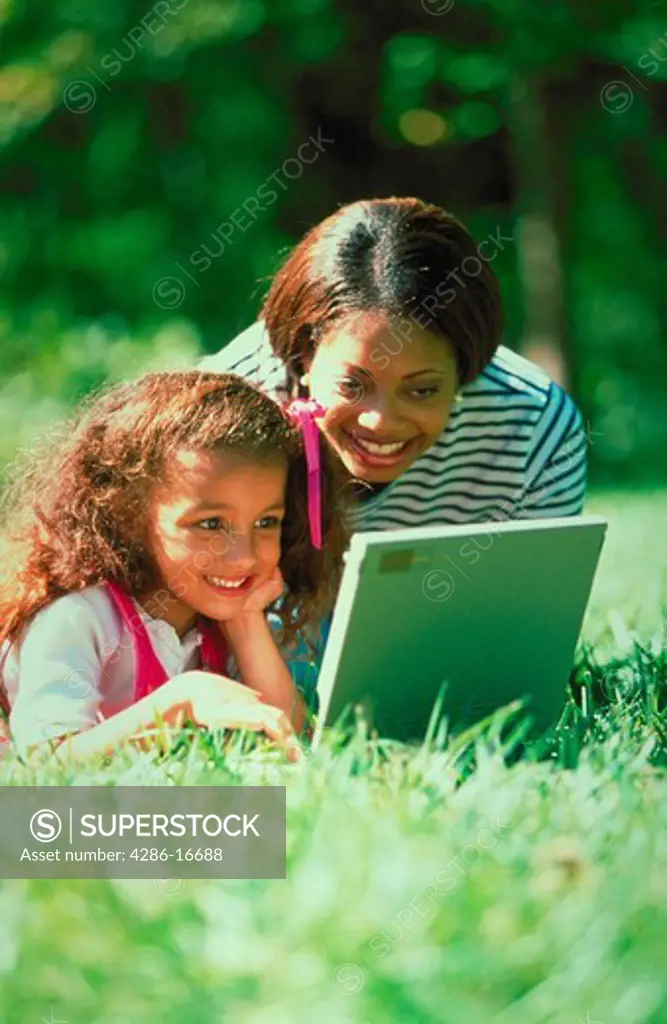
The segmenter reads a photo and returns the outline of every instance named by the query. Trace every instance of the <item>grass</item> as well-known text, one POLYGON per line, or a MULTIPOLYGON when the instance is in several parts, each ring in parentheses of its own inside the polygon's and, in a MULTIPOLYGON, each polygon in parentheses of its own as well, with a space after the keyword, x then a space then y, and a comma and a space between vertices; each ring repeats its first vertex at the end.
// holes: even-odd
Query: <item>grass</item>
POLYGON ((273 1024, 383 1024, 389 1022, 460 1024, 577 1024, 659 1024, 667 1021, 667 805, 665 783, 667 736, 660 709, 667 669, 662 634, 667 591, 667 549, 664 536, 667 496, 633 497, 598 497, 589 506, 610 518, 610 531, 584 628, 575 691, 584 707, 569 699, 551 755, 540 760, 511 757, 514 740, 496 727, 436 749, 411 750, 366 742, 362 732, 344 750, 325 744, 305 763, 283 768, 261 752, 244 752, 236 742, 223 756, 211 743, 185 744, 172 759, 125 753, 104 767, 26 767, 10 760, 0 767, 0 782, 24 784, 200 784, 285 781, 288 801, 288 881, 189 881, 171 886, 136 880, 0 882, 0 1023, 5 1024, 59 1020, 72 1024, 118 1024, 122 1022, 273 1024))

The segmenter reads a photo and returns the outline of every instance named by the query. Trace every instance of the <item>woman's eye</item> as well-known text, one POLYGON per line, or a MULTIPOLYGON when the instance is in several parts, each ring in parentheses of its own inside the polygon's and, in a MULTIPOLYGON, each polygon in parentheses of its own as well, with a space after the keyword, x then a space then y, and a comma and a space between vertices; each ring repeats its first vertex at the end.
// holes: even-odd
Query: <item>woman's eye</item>
POLYGON ((348 377, 340 377, 337 381, 337 389, 338 393, 347 398, 360 398, 363 394, 363 384, 358 378, 348 377))
POLYGON ((438 387, 428 387, 412 389, 411 394, 415 395, 421 398, 429 397, 434 394, 438 393, 438 387))

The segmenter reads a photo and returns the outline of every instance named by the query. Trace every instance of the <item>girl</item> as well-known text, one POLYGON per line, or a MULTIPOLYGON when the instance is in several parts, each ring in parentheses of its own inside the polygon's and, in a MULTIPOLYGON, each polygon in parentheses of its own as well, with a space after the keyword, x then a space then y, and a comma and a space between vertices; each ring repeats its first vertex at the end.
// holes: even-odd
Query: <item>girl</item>
POLYGON ((113 750, 120 741, 141 737, 159 714, 170 725, 187 717, 202 727, 261 729, 295 755, 296 737, 304 723, 305 707, 276 644, 263 610, 286 592, 276 611, 281 643, 288 649, 332 607, 346 538, 334 497, 338 490, 327 451, 322 451, 321 508, 316 510, 321 533, 311 545, 306 507, 309 478, 304 447, 316 408, 297 403, 284 410, 241 378, 196 372, 153 373, 114 389, 87 408, 63 440, 6 493, 4 517, 9 544, 0 591, 0 643, 5 642, 4 680, 12 737, 19 751, 69 736, 72 750, 83 754, 113 750))
MULTIPOLYGON (((347 473, 353 506, 348 518, 353 529, 373 530, 497 519, 573 515, 582 510, 586 480, 586 441, 580 415, 571 398, 536 366, 499 344, 504 321, 498 284, 490 264, 510 239, 497 232, 477 246, 464 226, 446 211, 415 198, 390 198, 356 202, 344 207, 308 232, 278 272, 263 304, 262 319, 201 365, 207 370, 237 372, 277 397, 313 397, 327 410, 319 425, 347 473)), ((322 651, 329 624, 325 622, 320 644, 322 651)))

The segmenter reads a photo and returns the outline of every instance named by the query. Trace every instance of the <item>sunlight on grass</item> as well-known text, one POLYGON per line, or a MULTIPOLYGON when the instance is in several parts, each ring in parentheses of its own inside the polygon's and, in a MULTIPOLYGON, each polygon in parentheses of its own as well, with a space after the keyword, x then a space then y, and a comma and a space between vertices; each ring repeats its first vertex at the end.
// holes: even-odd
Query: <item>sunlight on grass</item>
POLYGON ((603 515, 610 522, 582 633, 588 642, 601 645, 607 654, 614 648, 627 651, 634 636, 644 641, 657 635, 664 636, 664 625, 667 614, 667 491, 631 494, 595 495, 587 501, 586 512, 603 515))
POLYGON ((574 751, 568 771, 556 745, 550 757, 512 756, 520 737, 495 727, 421 749, 369 742, 362 731, 344 748, 330 741, 297 765, 284 765, 280 758, 237 737, 223 746, 211 737, 183 743, 171 759, 127 750, 108 764, 0 764, 0 782, 19 784, 286 784, 288 809, 288 881, 31 881, 0 882, 0 1023, 38 1024, 41 1019, 106 1024, 121 1022, 272 1024, 564 1024, 661 1024, 667 1020, 667 973, 664 962, 667 921, 667 730, 655 707, 665 696, 665 656, 631 652, 633 637, 645 644, 662 629, 667 552, 663 537, 667 497, 600 496, 592 498, 587 509, 607 516, 611 525, 583 634, 602 663, 608 657, 631 677, 631 690, 607 706, 595 705, 593 682, 585 715, 569 700, 560 731, 574 751))

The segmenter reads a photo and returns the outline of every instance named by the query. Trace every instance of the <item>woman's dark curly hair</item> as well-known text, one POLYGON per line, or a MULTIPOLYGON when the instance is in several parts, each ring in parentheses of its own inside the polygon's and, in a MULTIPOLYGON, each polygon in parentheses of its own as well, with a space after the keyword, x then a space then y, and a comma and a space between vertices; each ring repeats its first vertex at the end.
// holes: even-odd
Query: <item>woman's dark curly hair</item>
POLYGON ((428 329, 451 341, 457 357, 459 385, 476 379, 491 359, 499 343, 503 327, 503 312, 499 284, 487 258, 461 222, 441 208, 413 197, 392 197, 356 201, 340 208, 307 232, 275 275, 261 310, 273 351, 288 366, 289 392, 295 397, 305 392, 298 381, 305 370, 305 358, 311 358, 323 337, 334 326, 355 313, 374 312, 398 319, 418 316, 417 324, 426 318, 428 329), (451 286, 452 277, 459 287, 451 286))
POLYGON ((333 606, 342 568, 342 557, 348 538, 343 507, 337 503, 342 490, 337 477, 337 461, 321 434, 322 470, 322 550, 311 544, 307 505, 307 472, 301 432, 272 399, 236 375, 188 371, 148 374, 87 400, 53 447, 11 479, 3 497, 1 523, 4 552, 0 552, 0 643, 16 641, 32 616, 58 597, 110 579, 123 583, 135 596, 161 584, 146 548, 146 519, 152 493, 162 481, 167 458, 183 449, 232 452, 251 461, 268 464, 284 458, 287 464, 286 513, 282 528, 280 568, 287 588, 279 614, 285 647, 293 644, 304 627, 316 626, 333 606))

